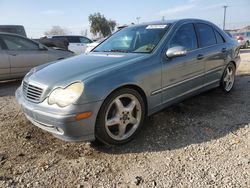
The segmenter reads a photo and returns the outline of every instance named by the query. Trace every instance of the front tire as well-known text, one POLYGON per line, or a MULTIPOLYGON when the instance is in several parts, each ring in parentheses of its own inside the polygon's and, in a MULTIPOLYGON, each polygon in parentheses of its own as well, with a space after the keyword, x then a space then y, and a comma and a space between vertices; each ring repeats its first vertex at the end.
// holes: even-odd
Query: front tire
POLYGON ((111 145, 119 145, 124 144, 132 140, 142 127, 145 117, 145 104, 143 99, 141 95, 135 90, 128 88, 123 88, 117 91, 116 91, 109 96, 104 102, 99 112, 96 123, 96 137, 101 141, 106 144, 111 145))
POLYGON ((247 49, 249 45, 249 41, 248 40, 245 44, 244 48, 247 49))
POLYGON ((236 68, 235 66, 231 61, 227 66, 223 74, 220 85, 222 89, 225 93, 229 93, 233 88, 235 82, 236 68))

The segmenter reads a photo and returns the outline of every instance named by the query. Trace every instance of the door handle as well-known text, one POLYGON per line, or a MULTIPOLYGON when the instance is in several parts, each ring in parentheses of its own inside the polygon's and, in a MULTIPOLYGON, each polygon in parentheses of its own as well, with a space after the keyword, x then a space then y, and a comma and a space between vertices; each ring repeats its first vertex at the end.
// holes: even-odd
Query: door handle
POLYGON ((203 54, 199 54, 197 57, 198 60, 202 60, 204 57, 204 55, 203 54))
POLYGON ((221 52, 224 53, 228 50, 226 48, 222 48, 221 52))

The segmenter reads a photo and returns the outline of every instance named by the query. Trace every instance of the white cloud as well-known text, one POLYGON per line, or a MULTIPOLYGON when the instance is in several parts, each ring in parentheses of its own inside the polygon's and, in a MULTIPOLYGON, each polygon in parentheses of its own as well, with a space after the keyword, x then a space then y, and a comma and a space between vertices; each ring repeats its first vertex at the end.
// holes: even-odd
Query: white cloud
POLYGON ((194 8, 196 6, 191 4, 190 4, 188 5, 178 6, 164 10, 160 11, 160 12, 159 14, 163 16, 165 15, 174 14, 187 11, 194 8))
POLYGON ((41 12, 42 14, 47 15, 62 15, 65 13, 63 11, 59 10, 45 10, 41 12))
POLYGON ((189 3, 192 3, 197 2, 202 0, 188 0, 189 3))

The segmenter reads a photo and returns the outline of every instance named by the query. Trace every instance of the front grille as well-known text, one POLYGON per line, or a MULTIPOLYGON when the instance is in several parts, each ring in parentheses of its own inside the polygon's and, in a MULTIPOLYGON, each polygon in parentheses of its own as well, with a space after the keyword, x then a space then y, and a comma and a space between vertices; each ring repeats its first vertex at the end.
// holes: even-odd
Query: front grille
POLYGON ((27 100, 34 102, 40 102, 43 92, 43 89, 39 87, 35 86, 31 84, 26 83, 28 82, 23 81, 23 93, 27 100))

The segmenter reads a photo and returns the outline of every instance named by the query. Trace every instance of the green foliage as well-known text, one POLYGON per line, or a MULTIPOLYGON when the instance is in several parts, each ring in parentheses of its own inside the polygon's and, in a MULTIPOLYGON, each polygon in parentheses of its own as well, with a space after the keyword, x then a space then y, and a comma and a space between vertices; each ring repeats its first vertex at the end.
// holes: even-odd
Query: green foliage
POLYGON ((90 32, 95 36, 106 37, 112 34, 112 30, 113 32, 117 24, 115 21, 111 20, 107 20, 104 16, 99 13, 94 13, 89 16, 89 21, 91 26, 90 27, 90 32))

